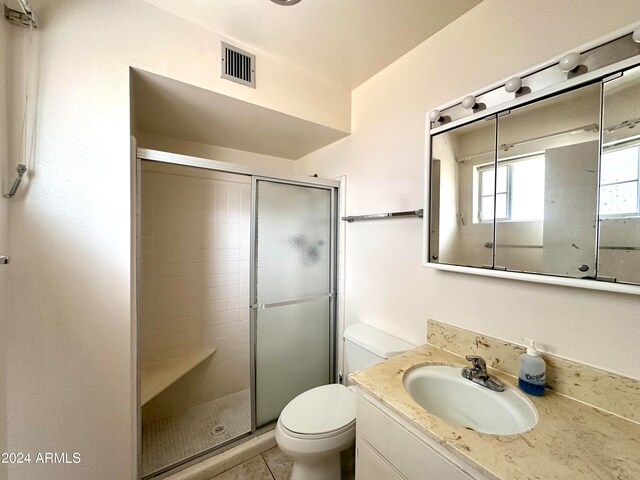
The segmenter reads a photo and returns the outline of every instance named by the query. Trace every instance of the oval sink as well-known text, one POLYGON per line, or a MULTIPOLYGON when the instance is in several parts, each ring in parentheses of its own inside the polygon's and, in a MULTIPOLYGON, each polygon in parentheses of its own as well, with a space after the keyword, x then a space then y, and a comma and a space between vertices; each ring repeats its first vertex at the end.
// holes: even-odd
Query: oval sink
POLYGON ((403 381, 405 389, 416 402, 430 413, 435 415, 450 423, 466 427, 481 433, 504 435, 523 433, 533 428, 538 420, 537 410, 528 398, 509 385, 505 385, 505 392, 496 392, 475 383, 461 376, 461 367, 431 365, 416 368, 405 374, 403 381))

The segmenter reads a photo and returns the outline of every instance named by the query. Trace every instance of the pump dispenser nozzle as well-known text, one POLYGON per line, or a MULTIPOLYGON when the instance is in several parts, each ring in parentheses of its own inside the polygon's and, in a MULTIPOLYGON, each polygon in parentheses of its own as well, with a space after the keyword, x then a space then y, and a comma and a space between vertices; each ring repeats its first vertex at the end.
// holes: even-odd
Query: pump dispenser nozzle
POLYGON ((528 355, 536 356, 540 356, 541 354, 535 347, 535 341, 536 340, 523 337, 522 336, 522 340, 526 340, 529 344, 530 345, 526 347, 526 351, 528 355))

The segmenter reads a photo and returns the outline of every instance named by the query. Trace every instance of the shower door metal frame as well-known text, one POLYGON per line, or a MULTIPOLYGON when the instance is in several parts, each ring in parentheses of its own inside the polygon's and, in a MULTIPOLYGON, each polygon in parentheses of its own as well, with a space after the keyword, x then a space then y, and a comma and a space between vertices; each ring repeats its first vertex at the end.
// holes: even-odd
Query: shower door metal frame
MULTIPOLYGON (((256 272, 258 243, 257 230, 257 216, 258 196, 257 181, 263 181, 304 187, 324 189, 330 191, 330 245, 329 260, 330 264, 329 275, 329 332, 330 342, 329 383, 335 383, 337 376, 337 321, 337 276, 338 190, 339 182, 330 181, 332 184, 317 182, 317 178, 313 177, 314 182, 287 179, 256 175, 252 177, 251 228, 250 237, 252 241, 250 256, 250 349, 251 385, 252 433, 257 430, 257 379, 256 375, 257 321, 257 310, 264 307, 258 306, 257 291, 257 277, 256 272)), ((273 306, 285 305, 304 302, 311 299, 304 298, 287 302, 279 302, 273 306)), ((312 299, 325 297, 321 295, 312 299)))
MULTIPOLYGON (((253 305, 255 294, 255 249, 257 245, 254 235, 255 223, 255 188, 257 180, 264 180, 273 182, 328 189, 332 191, 331 200, 331 243, 330 284, 332 293, 330 307, 330 382, 336 381, 337 328, 336 322, 337 288, 338 195, 341 183, 339 181, 252 167, 145 148, 136 148, 135 165, 132 169, 136 176, 134 184, 136 189, 131 198, 135 203, 136 222, 132 227, 135 233, 134 245, 136 258, 135 294, 136 326, 135 351, 135 372, 133 383, 135 390, 135 403, 134 420, 137 432, 136 446, 137 452, 137 471, 136 478, 142 478, 141 452, 142 434, 141 427, 139 335, 140 310, 141 242, 141 164, 143 160, 228 173, 251 176, 252 194, 250 225, 252 240, 252 246, 250 252, 250 301, 253 305)), ((255 310, 250 308, 250 347, 251 431, 171 465, 151 475, 163 475, 179 467, 194 463, 218 450, 256 434, 255 373, 255 310)))

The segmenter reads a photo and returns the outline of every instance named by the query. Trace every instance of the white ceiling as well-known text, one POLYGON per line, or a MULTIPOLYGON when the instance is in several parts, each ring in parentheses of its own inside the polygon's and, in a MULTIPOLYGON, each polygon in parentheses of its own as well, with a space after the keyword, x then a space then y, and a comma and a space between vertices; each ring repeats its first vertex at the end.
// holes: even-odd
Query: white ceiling
POLYGON ((135 69, 132 76, 132 86, 135 126, 137 130, 159 135, 295 160, 344 137, 347 133, 207 90, 141 70, 135 69))
POLYGON ((482 0, 303 0, 294 6, 280 6, 268 0, 144 0, 149 3, 227 37, 255 47, 312 73, 349 89, 353 89, 479 3, 482 0))

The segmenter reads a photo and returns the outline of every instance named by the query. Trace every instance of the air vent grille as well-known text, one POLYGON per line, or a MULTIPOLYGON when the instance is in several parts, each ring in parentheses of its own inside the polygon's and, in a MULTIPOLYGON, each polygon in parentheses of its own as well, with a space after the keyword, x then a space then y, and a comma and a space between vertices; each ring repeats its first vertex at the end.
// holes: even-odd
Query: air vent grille
POLYGON ((222 78, 255 88, 255 55, 249 53, 229 44, 222 42, 222 78))

